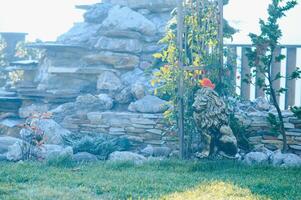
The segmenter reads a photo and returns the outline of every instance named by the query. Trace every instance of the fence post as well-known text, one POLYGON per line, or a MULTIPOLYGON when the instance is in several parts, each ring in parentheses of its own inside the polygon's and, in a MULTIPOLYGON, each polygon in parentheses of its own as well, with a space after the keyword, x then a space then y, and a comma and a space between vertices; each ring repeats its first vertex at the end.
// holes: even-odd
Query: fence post
POLYGON ((233 93, 234 94, 236 93, 236 89, 237 83, 236 85, 237 75, 237 46, 229 46, 228 49, 227 61, 227 65, 230 69, 230 75, 232 87, 231 90, 233 93))
POLYGON ((251 70, 250 71, 249 63, 248 59, 246 55, 246 48, 244 47, 242 47, 242 53, 241 76, 241 98, 244 100, 250 100, 250 84, 245 82, 244 80, 249 80, 249 76, 248 78, 247 75, 250 74, 251 70))
MULTIPOLYGON (((271 73, 273 80, 281 71, 281 62, 278 62, 274 61, 272 65, 271 73)), ((280 79, 273 81, 273 86, 275 90, 279 90, 281 85, 281 81, 280 79)), ((281 48, 279 47, 275 49, 274 54, 274 58, 278 57, 281 53, 281 48)), ((277 97, 277 101, 279 104, 280 100, 280 93, 277 97)))
POLYGON ((223 86, 223 82, 222 75, 223 77, 224 60, 224 51, 223 46, 224 48, 223 37, 223 4, 223 0, 218 0, 218 26, 219 24, 218 33, 218 38, 219 56, 219 61, 220 65, 219 72, 219 84, 220 82, 223 86))
POLYGON ((178 107, 179 111, 178 122, 179 145, 180 151, 180 158, 183 159, 185 158, 185 154, 184 133, 184 104, 183 100, 184 90, 183 69, 182 57, 183 49, 183 36, 182 38, 183 32, 183 25, 184 21, 183 10, 183 1, 181 0, 177 0, 177 43, 179 51, 178 65, 180 72, 179 77, 179 81, 178 85, 179 89, 178 95, 179 103, 178 107))
MULTIPOLYGON (((292 72, 296 70, 297 54, 297 48, 295 47, 288 47, 287 49, 287 53, 286 70, 286 75, 289 76, 293 73, 292 72)), ((286 88, 288 89, 286 93, 285 108, 286 109, 290 108, 288 107, 290 106, 294 106, 295 104, 295 98, 296 80, 287 80, 286 83, 286 88)))
POLYGON ((255 98, 262 97, 266 96, 265 95, 263 88, 261 88, 261 87, 257 85, 258 80, 264 80, 265 82, 265 77, 263 73, 259 72, 259 67, 256 67, 256 72, 257 70, 256 75, 255 90, 255 98), (257 73, 258 72, 260 73, 257 73))

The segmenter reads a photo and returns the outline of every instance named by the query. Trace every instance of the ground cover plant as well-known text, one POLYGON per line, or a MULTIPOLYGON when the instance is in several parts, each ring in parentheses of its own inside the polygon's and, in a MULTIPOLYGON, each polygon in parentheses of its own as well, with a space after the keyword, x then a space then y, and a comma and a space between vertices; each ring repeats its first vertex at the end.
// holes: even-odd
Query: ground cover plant
POLYGON ((301 174, 299 168, 292 168, 288 169, 263 166, 244 166, 234 161, 212 161, 196 162, 192 161, 184 162, 169 160, 158 162, 153 162, 142 165, 136 165, 129 163, 105 163, 101 162, 88 165, 75 165, 65 160, 62 162, 53 162, 45 164, 28 162, 15 164, 3 163, 0 164, 0 199, 40 199, 86 199, 84 200, 95 199, 213 199, 258 200, 256 199, 293 200, 297 200, 301 199, 301 174))

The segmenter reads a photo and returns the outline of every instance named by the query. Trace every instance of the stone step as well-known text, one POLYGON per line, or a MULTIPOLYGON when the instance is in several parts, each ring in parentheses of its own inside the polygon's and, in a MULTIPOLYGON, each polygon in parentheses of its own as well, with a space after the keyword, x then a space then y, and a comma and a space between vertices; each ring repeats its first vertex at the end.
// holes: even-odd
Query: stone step
POLYGON ((15 113, 18 112, 18 111, 22 104, 22 99, 21 99, 18 97, 10 97, 0 96, 0 112, 11 112, 15 113))

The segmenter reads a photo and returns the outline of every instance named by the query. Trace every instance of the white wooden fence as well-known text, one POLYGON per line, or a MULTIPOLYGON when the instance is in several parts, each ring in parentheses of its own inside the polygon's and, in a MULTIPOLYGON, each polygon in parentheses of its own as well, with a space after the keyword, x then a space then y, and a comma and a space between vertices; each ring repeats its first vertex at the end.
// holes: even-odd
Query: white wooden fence
MULTIPOLYGON (((242 99, 247 100, 251 100, 261 96, 264 96, 264 92, 258 87, 249 84, 242 81, 247 78, 246 75, 250 73, 251 69, 248 63, 248 59, 245 54, 246 54, 246 48, 250 47, 250 45, 242 44, 227 44, 226 46, 229 50, 231 57, 226 59, 228 63, 234 67, 234 76, 237 80, 233 82, 236 83, 237 88, 236 92, 240 95, 242 99)), ((272 68, 272 74, 275 75, 280 72, 282 76, 289 75, 298 67, 301 68, 301 45, 280 45, 276 52, 278 55, 281 53, 287 57, 280 63, 274 63, 274 66, 272 68)), ((294 105, 301 106, 301 80, 287 80, 287 82, 284 78, 274 82, 276 90, 283 87, 288 89, 285 95, 280 95, 279 100, 282 109, 286 109, 294 105)))

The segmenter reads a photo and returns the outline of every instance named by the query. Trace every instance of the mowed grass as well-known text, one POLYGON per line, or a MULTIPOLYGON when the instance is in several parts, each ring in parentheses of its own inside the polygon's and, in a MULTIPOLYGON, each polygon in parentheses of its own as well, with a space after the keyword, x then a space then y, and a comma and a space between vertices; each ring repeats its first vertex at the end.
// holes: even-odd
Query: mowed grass
POLYGON ((0 200, 25 200, 29 199, 38 200, 70 200, 123 199, 157 199, 186 200, 190 199, 219 200, 247 200, 264 199, 287 200, 301 200, 301 168, 287 169, 283 169, 264 166, 259 166, 251 167, 242 165, 232 161, 207 161, 197 162, 187 161, 183 162, 179 161, 169 160, 170 161, 152 162, 138 166, 131 163, 107 163, 101 162, 88 165, 55 166, 47 164, 35 163, 0 163, 0 200))

